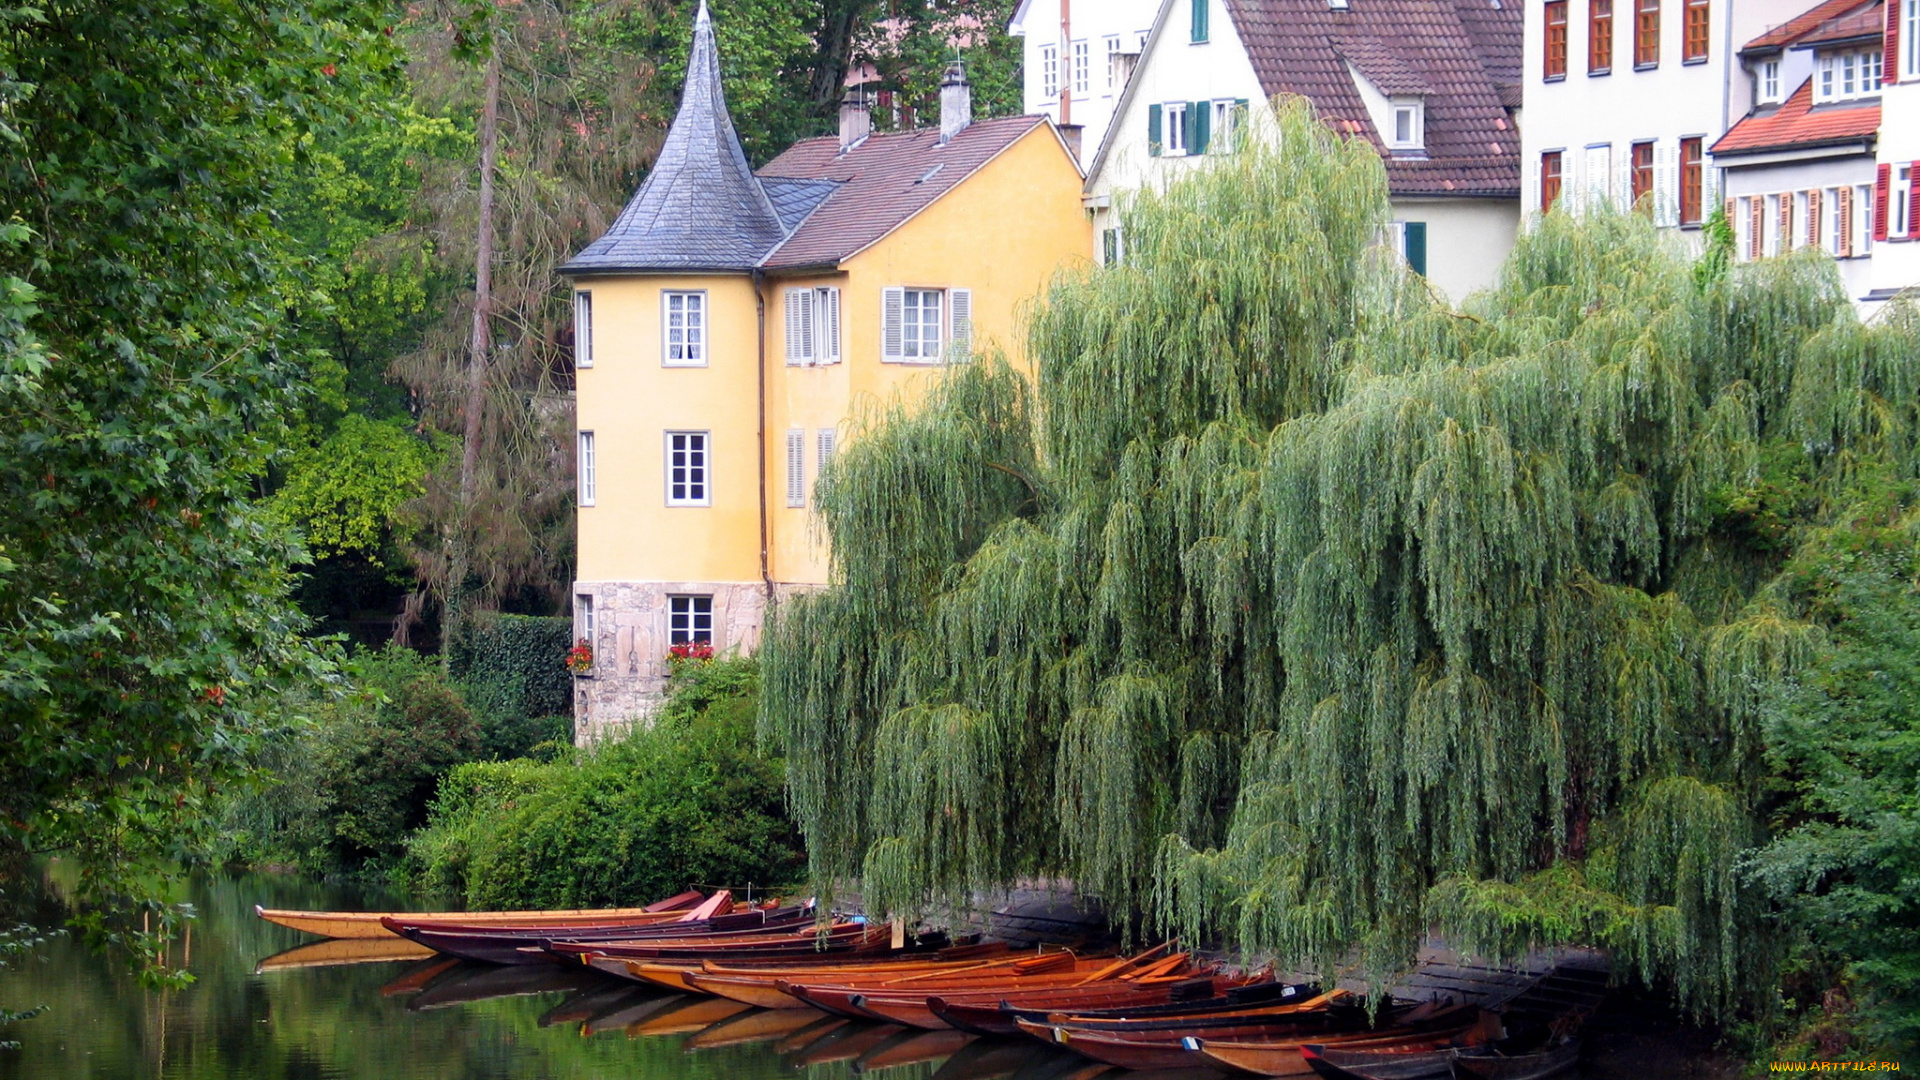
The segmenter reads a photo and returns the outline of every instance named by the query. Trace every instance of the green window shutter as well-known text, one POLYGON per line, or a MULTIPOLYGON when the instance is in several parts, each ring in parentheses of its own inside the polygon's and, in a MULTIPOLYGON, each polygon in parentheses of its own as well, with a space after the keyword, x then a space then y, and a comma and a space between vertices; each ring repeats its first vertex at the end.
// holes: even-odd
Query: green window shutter
POLYGON ((1207 154, 1210 137, 1210 125, 1211 107, 1209 102, 1191 102, 1188 106, 1189 126, 1189 154, 1207 154))
POLYGON ((1208 8, 1209 0, 1192 0, 1191 31, 1191 41, 1197 43, 1209 41, 1208 28, 1208 8))
POLYGON ((1406 260, 1413 271, 1424 276, 1427 271, 1427 224, 1423 222, 1408 222, 1404 224, 1406 260))
POLYGON ((1103 229, 1102 237, 1103 241, 1103 263, 1110 266, 1117 262, 1117 234, 1114 228, 1103 229))
POLYGON ((1150 104, 1148 108, 1148 126, 1149 152, 1150 156, 1159 156, 1162 151, 1162 106, 1158 104, 1150 104))

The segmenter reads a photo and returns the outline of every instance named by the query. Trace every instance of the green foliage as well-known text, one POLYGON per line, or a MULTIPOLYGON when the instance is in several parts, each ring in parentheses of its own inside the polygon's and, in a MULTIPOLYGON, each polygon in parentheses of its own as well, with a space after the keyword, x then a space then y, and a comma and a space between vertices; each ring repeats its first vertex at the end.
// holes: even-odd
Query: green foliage
POLYGON ((1613 946, 1623 973, 1666 988, 1689 1010, 1723 1016, 1765 995, 1776 955, 1760 922, 1764 898, 1736 872, 1740 849, 1765 837, 1762 713, 1773 682, 1804 670, 1825 647, 1814 604, 1778 576, 1799 535, 1868 461, 1907 477, 1920 470, 1920 324, 1905 310, 1865 327, 1855 320, 1829 260, 1797 256, 1697 276, 1691 255, 1637 214, 1545 215, 1521 237, 1498 285, 1459 312, 1443 309, 1376 239, 1389 211, 1378 157, 1289 102, 1245 152, 1136 196, 1122 211, 1130 247, 1126 264, 1063 276, 1032 317, 1035 386, 991 364, 953 370, 915 413, 894 412, 839 455, 818 496, 835 555, 836 588, 787 602, 767 634, 763 729, 790 757, 792 797, 819 885, 857 877, 874 911, 906 912, 1033 874, 1067 874, 1117 910, 1323 972, 1351 961, 1384 982, 1433 927, 1493 952, 1574 940, 1613 946))
POLYGON ((482 752, 482 732, 455 686, 435 660, 391 646, 381 652, 356 655, 345 667, 348 690, 308 703, 312 724, 285 727, 262 751, 261 765, 275 778, 271 785, 226 807, 226 848, 216 853, 232 861, 285 861, 319 873, 350 872, 379 867, 400 853, 408 833, 424 824, 437 784, 454 766, 476 759, 482 752))
POLYGON ((571 618, 476 613, 457 626, 447 642, 446 657, 449 673, 462 684, 464 696, 481 721, 487 754, 498 757, 518 756, 540 742, 572 743, 573 690, 571 677, 564 665, 565 654, 573 644, 571 618))
POLYGON ((442 783, 429 826, 409 842, 408 868, 416 884, 458 892, 474 908, 567 907, 643 903, 683 889, 691 882, 763 887, 791 883, 801 872, 797 838, 782 809, 782 762, 757 754, 752 733, 760 678, 751 660, 727 660, 689 668, 675 677, 669 698, 653 724, 571 760, 540 764, 524 760, 461 765, 442 783))
POLYGON ((380 566, 381 554, 404 540, 404 525, 397 514, 403 504, 425 492, 423 480, 438 455, 402 422, 373 420, 357 413, 344 417, 330 436, 316 446, 292 457, 285 482, 274 499, 275 509, 300 529, 310 551, 320 556, 357 552, 380 566))
MULTIPOLYGON (((1914 584, 1920 572, 1920 506, 1911 482, 1868 476, 1838 523, 1812 536, 1790 564, 1785 580, 1830 630, 1834 646, 1771 699, 1763 715, 1767 759, 1781 785, 1772 807, 1774 840, 1753 854, 1746 868, 1756 885, 1782 907, 1788 925, 1809 940, 1813 963, 1835 972, 1857 1000, 1845 1056, 1910 1056, 1920 1049, 1920 597, 1914 584)), ((1817 1016, 1819 1001, 1803 1003, 1817 1016)))
POLYGON ((209 796, 243 776, 253 745, 288 687, 313 677, 315 656, 296 636, 299 619, 287 600, 290 544, 268 525, 252 498, 286 431, 312 358, 299 348, 286 313, 306 302, 272 211, 312 133, 347 123, 351 89, 385 77, 393 61, 379 6, 344 0, 303 3, 60 0, 0 17, 1 203, 9 217, 0 262, 0 524, 0 635, 0 848, 68 849, 83 864, 84 920, 95 938, 146 951, 154 938, 127 921, 147 887, 138 870, 174 857, 183 831, 206 820, 209 796))

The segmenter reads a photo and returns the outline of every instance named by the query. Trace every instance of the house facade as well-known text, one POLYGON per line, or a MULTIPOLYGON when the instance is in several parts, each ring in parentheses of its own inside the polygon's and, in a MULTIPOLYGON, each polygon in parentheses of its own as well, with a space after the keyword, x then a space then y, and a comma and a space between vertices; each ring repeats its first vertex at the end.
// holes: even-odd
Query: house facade
POLYGON ((750 168, 727 114, 710 18, 701 6, 682 101, 652 172, 612 226, 562 268, 576 286, 578 577, 574 589, 575 636, 591 643, 593 664, 576 682, 577 729, 585 742, 647 715, 660 698, 674 646, 751 652, 770 605, 786 594, 828 582, 828 553, 810 516, 812 486, 862 403, 916 395, 944 364, 963 360, 986 342, 1016 345, 1015 310, 1064 263, 1084 257, 1092 241, 1080 200, 1081 173, 1055 127, 1044 115, 973 121, 964 73, 955 65, 943 86, 940 128, 874 134, 865 102, 856 94, 842 107, 840 135, 801 141, 757 171, 750 168))
POLYGON ((1094 152, 1104 137, 1123 89, 1139 58, 1160 5, 1157 0, 1022 0, 1009 23, 1008 34, 1023 38, 1024 112, 1046 116, 1072 132, 1084 155, 1094 152))
POLYGON ((1874 146, 1876 202, 1885 204, 1884 223, 1875 225, 1876 233, 1884 233, 1884 242, 1876 243, 1868 266, 1865 302, 1873 305, 1920 286, 1920 204, 1915 186, 1920 179, 1920 0, 1886 0, 1880 105, 1880 126, 1874 146))
POLYGON ((1871 291, 1871 258, 1889 236, 1889 198, 1899 202, 1897 236, 1907 236, 1910 167, 1897 191, 1876 186, 1883 66, 1886 49, 1886 4, 1880 1, 1836 0, 1815 7, 1745 43, 1738 55, 1752 90, 1751 108, 1710 149, 1711 164, 1723 171, 1726 210, 1735 234, 1735 258, 1753 260, 1811 246, 1834 256, 1850 296, 1860 301, 1871 291))
POLYGON ((1723 197, 1723 176, 1708 152, 1755 101, 1756 83, 1736 49, 1800 13, 1802 0, 1531 0, 1525 5, 1524 66, 1525 122, 1521 141, 1528 169, 1522 204, 1529 213, 1556 206, 1575 211, 1601 201, 1624 207, 1645 200, 1659 224, 1696 234, 1723 197))
POLYGON ((1101 260, 1124 253, 1124 234, 1114 201, 1130 188, 1159 183, 1233 149, 1242 125, 1265 115, 1248 105, 1282 95, 1302 95, 1334 128, 1374 143, 1386 167, 1393 217, 1391 237, 1412 266, 1454 301, 1492 282, 1515 237, 1520 215, 1521 145, 1517 127, 1521 16, 1517 6, 1464 0, 1162 0, 1137 67, 1115 107, 1114 121, 1089 164, 1085 199, 1094 216, 1101 260))

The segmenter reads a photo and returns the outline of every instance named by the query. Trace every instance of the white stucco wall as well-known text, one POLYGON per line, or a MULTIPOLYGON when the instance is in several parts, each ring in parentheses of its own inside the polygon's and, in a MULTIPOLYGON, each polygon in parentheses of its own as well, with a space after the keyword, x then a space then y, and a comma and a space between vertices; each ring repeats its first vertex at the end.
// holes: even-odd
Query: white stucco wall
MULTIPOLYGON (((1624 206, 1629 192, 1631 143, 1655 142, 1656 186, 1677 192, 1679 142, 1683 138, 1700 137, 1706 149, 1752 106, 1752 83, 1735 53, 1741 45, 1812 6, 1808 0, 1711 0, 1709 54, 1703 62, 1683 63, 1684 6, 1677 0, 1663 0, 1658 67, 1634 70, 1632 4, 1614 2, 1612 65, 1608 74, 1588 74, 1590 0, 1568 1, 1568 71, 1562 79, 1545 79, 1545 5, 1539 0, 1526 0, 1522 80, 1526 113, 1521 132, 1524 161, 1522 204, 1528 213, 1540 210, 1542 154, 1558 150, 1563 156, 1563 194, 1577 207, 1588 192, 1602 193, 1624 206), (1593 167, 1605 160, 1607 175, 1595 177, 1593 167)), ((1704 165, 1703 217, 1720 199, 1720 179, 1710 160, 1704 165)))
POLYGON ((1059 124, 1063 121, 1060 94, 1043 94, 1042 48, 1052 46, 1058 50, 1060 79, 1069 89, 1070 122, 1082 126, 1082 161, 1089 160, 1105 134, 1123 88, 1108 59, 1109 46, 1117 46, 1121 53, 1138 55, 1162 0, 1070 0, 1068 6, 1069 26, 1062 27, 1061 0, 1025 0, 1008 26, 1010 34, 1023 38, 1024 84, 1024 111, 1029 114, 1045 114, 1059 124), (1072 42, 1085 41, 1089 52, 1088 86, 1085 92, 1072 92, 1072 42))
POLYGON ((1448 300, 1457 305, 1472 293, 1492 286, 1505 259, 1511 251, 1520 223, 1520 210, 1516 201, 1501 199, 1393 199, 1392 206, 1394 221, 1424 221, 1427 225, 1427 280, 1448 300))
MULTIPOLYGON (((1876 151, 1877 162, 1897 167, 1920 163, 1920 79, 1884 86, 1881 93, 1882 115, 1876 151)), ((1909 240, 1876 244, 1867 282, 1869 291, 1884 293, 1920 286, 1920 237, 1909 240)))

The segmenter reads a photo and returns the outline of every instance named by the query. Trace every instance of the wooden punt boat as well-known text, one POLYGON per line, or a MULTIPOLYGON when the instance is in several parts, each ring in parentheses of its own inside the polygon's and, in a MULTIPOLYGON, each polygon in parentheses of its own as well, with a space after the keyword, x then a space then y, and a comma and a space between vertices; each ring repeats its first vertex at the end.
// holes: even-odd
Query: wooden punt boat
MULTIPOLYGON (((641 942, 715 941, 774 935, 809 924, 812 917, 807 909, 787 908, 774 910, 757 910, 717 915, 697 923, 675 921, 667 925, 641 926, 622 924, 568 930, 566 942, 588 945, 641 942)), ((557 936, 552 928, 454 928, 442 925, 419 925, 389 919, 388 925, 400 936, 446 954, 496 964, 548 963, 557 960, 573 960, 571 956, 557 956, 546 945, 557 936)))
POLYGON ((1209 1040, 1246 1044, 1274 1051, 1281 1068, 1310 1072, 1297 1048, 1306 1043, 1388 1045, 1422 1034, 1440 1041, 1462 1033, 1478 1018, 1461 1005, 1442 1010, 1403 1011, 1402 1017, 1424 1017, 1383 1029, 1369 1029, 1364 1011, 1348 1003, 1351 996, 1338 990, 1281 1011, 1191 1016, 1133 1022, 1077 1022, 1057 1014, 1039 1022, 1020 1017, 1016 1023, 1026 1035, 1073 1049, 1089 1057, 1125 1068, 1175 1068, 1212 1062, 1194 1055, 1209 1040))
POLYGON ((274 971, 380 962, 418 960, 433 956, 432 951, 415 943, 400 939, 328 939, 299 946, 277 953, 257 962, 255 974, 274 971))
POLYGON ((826 965, 806 960, 771 960, 758 967, 704 960, 699 964, 638 964, 634 973, 664 985, 685 985, 689 990, 727 997, 763 1008, 784 1009, 806 1008, 808 1004, 777 988, 780 980, 834 982, 846 977, 903 976, 967 962, 978 962, 1008 954, 1006 943, 997 943, 952 947, 911 960, 892 953, 852 958, 826 965))
POLYGON ((749 1009, 697 1033, 683 1045, 688 1052, 778 1040, 809 1026, 819 1019, 817 1014, 796 1012, 791 1010, 778 1011, 749 1009))
POLYGON ((256 904, 256 915, 266 921, 319 936, 342 939, 380 939, 394 936, 381 920, 390 917, 406 921, 454 920, 479 925, 578 926, 614 920, 647 921, 670 919, 707 899, 704 893, 689 891, 640 908, 584 909, 480 912, 335 912, 268 909, 256 904))
POLYGON ((1217 998, 1245 984, 1254 976, 1200 974, 1168 982, 1122 979, 1079 987, 1019 991, 995 996, 966 992, 930 996, 925 1001, 930 1012, 953 1028, 985 1035, 1020 1036, 1014 1017, 1017 1011, 1032 1012, 1037 1019, 1048 1012, 1073 1010, 1076 1014, 1091 1009, 1135 1009, 1184 1000, 1217 998))
POLYGON ((1493 1052, 1485 1054, 1460 1054, 1450 1063, 1455 1080, 1538 1080, 1572 1068, 1578 1063, 1581 1048, 1578 1039, 1569 1039, 1562 1043, 1534 1053, 1510 1055, 1493 1052))
POLYGON ((535 942, 541 949, 573 961, 587 953, 616 958, 696 964, 708 958, 737 957, 750 964, 759 953, 777 956, 804 955, 808 948, 820 952, 858 942, 887 947, 891 939, 885 928, 874 928, 858 923, 836 923, 824 934, 816 930, 810 916, 742 931, 722 928, 704 932, 697 926, 684 933, 601 939, 548 937, 535 942))
POLYGON ((886 1043, 858 1057, 853 1064, 853 1072, 861 1073, 924 1063, 950 1057, 978 1037, 973 1034, 951 1030, 939 1031, 920 1031, 903 1040, 886 1043))
POLYGON ((1337 1033, 1321 1038, 1303 1034, 1278 1032, 1247 1037, 1228 1034, 1209 1037, 1186 1036, 1181 1044, 1208 1064, 1269 1077, 1311 1076, 1322 1070, 1314 1060, 1334 1051, 1383 1052, 1379 1056, 1421 1056, 1464 1044, 1479 1044, 1498 1034, 1496 1017, 1491 1028, 1475 1006, 1457 1006, 1435 1012, 1428 1020, 1376 1029, 1337 1033), (1313 1054, 1305 1050, 1309 1044, 1321 1048, 1313 1054))
MULTIPOLYGON (((1380 1050, 1360 1050, 1310 1043, 1300 1047, 1300 1054, 1311 1070, 1327 1080, 1426 1080, 1430 1078, 1451 1076, 1451 1060, 1461 1051, 1456 1047, 1425 1048, 1421 1043, 1380 1050)), ((1218 1048, 1217 1043, 1210 1047, 1203 1042, 1203 1052, 1218 1048)))
POLYGON ((1126 970, 1139 958, 1125 959, 1104 965, 1085 975, 1084 968, 1065 976, 1012 978, 999 974, 983 979, 952 980, 929 986, 882 986, 850 998, 849 1005, 895 1022, 928 1030, 946 1030, 953 1026, 931 1008, 935 997, 958 1003, 1043 1002, 1051 1007, 1121 1004, 1153 990, 1184 982, 1198 991, 1200 984, 1212 991, 1211 969, 1196 972, 1184 952, 1135 971, 1126 970))
MULTIPOLYGON (((869 996, 906 1008, 925 1009, 925 998, 941 992, 973 990, 1005 992, 1016 987, 1047 987, 1072 985, 1083 981, 1099 969, 1090 967, 1091 961, 1074 961, 1069 954, 1061 954, 1072 966, 1063 971, 1041 969, 1040 973, 1028 973, 1010 969, 970 975, 932 972, 877 984, 836 985, 781 979, 775 983, 779 989, 816 1007, 842 1015, 895 1022, 885 1015, 867 1008, 863 1002, 869 996)), ((1038 957, 1033 963, 1047 959, 1038 957)))

